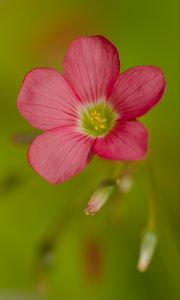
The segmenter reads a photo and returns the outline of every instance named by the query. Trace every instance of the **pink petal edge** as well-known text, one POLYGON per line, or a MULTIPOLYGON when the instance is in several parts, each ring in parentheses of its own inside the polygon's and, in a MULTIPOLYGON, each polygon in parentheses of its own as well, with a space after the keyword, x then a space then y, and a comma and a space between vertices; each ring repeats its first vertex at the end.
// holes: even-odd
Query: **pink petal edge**
POLYGON ((119 58, 117 50, 113 44, 104 37, 100 36, 93 36, 89 37, 81 37, 74 40, 70 46, 65 57, 64 62, 64 75, 67 80, 73 87, 83 102, 91 101, 95 101, 101 98, 107 98, 111 91, 114 83, 118 76, 119 72, 120 65, 119 58))
POLYGON ((50 183, 55 184, 62 182, 77 174, 79 172, 87 165, 93 154, 91 150, 93 142, 91 138, 85 136, 75 131, 74 128, 68 127, 57 128, 47 131, 35 138, 29 148, 28 155, 28 160, 32 167, 36 172, 50 183))
POLYGON ((134 67, 129 69, 120 75, 117 80, 113 87, 112 93, 110 97, 111 102, 115 108, 120 113, 121 119, 125 120, 129 120, 134 119, 143 115, 159 102, 163 95, 165 91, 166 84, 163 73, 160 68, 152 66, 140 66, 138 67, 134 67))
POLYGON ((147 153, 147 139, 148 135, 147 131, 144 126, 140 122, 136 121, 118 121, 115 127, 108 135, 103 138, 97 138, 93 146, 94 153, 103 158, 111 160, 122 160, 120 161, 139 160, 144 159, 147 153))
POLYGON ((60 73, 59 73, 53 69, 47 68, 41 68, 39 69, 34 69, 28 73, 25 77, 20 90, 18 97, 17 103, 17 107, 21 115, 34 127, 43 130, 48 130, 56 127, 75 124, 76 118, 76 114, 77 106, 80 102, 73 90, 60 73))

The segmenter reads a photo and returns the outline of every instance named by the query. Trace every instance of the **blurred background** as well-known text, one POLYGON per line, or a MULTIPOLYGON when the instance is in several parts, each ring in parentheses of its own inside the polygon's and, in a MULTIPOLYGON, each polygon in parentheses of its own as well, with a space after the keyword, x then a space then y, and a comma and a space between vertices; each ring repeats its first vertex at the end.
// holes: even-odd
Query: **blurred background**
POLYGON ((50 0, 0 0, 0 155, 0 300, 32 300, 43 299, 54 300, 89 299, 108 300, 112 299, 135 300, 178 299, 179 259, 179 202, 178 193, 179 159, 178 155, 179 115, 179 63, 178 0, 165 1, 161 0, 142 1, 112 0, 85 0, 50 0), (91 195, 101 180, 110 178, 116 164, 95 158, 83 172, 65 183, 57 186, 50 185, 35 174, 28 164, 26 157, 28 145, 33 137, 39 132, 32 128, 19 114, 16 108, 17 95, 25 73, 35 67, 53 67, 61 71, 64 54, 72 40, 77 36, 103 34, 117 46, 121 59, 121 71, 133 66, 146 64, 160 66, 164 71, 167 82, 167 91, 163 101, 142 119, 149 131, 149 158, 154 176, 149 176, 149 164, 142 162, 138 164, 132 176, 133 184, 132 189, 124 195, 119 193, 114 200, 108 202, 96 216, 85 216, 83 211, 91 195), (156 213, 156 221, 155 230, 158 237, 157 248, 148 270, 143 274, 136 269, 142 237, 148 221, 149 209, 148 200, 153 197, 156 213), (150 193, 153 184, 155 192, 150 193))

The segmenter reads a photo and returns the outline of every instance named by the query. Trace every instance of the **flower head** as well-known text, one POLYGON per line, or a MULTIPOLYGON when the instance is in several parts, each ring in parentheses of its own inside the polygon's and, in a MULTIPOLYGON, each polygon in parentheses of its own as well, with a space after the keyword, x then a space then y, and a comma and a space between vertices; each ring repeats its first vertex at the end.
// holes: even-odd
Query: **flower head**
POLYGON ((19 94, 17 104, 19 111, 29 122, 33 126, 45 132, 35 138, 29 149, 28 155, 29 161, 36 172, 51 183, 59 183, 75 175, 85 167, 94 154, 106 159, 119 160, 136 160, 145 158, 147 150, 147 132, 143 125, 135 119, 144 114, 154 106, 162 97, 165 87, 165 82, 161 69, 151 66, 142 66, 132 68, 119 75, 120 64, 118 53, 114 45, 101 35, 92 37, 81 37, 73 41, 67 52, 64 62, 64 74, 62 75, 53 69, 44 68, 34 69, 26 75, 19 94))

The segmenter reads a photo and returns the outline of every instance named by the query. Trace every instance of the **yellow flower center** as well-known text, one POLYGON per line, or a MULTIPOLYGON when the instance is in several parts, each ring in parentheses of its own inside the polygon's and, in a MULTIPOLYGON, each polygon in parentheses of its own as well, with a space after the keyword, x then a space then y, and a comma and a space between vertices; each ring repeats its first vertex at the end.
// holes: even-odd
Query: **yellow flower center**
POLYGON ((101 113, 96 111, 97 110, 95 110, 91 112, 90 115, 90 119, 93 126, 96 131, 98 131, 100 129, 104 129, 106 128, 106 124, 107 120, 106 118, 102 117, 101 113))
POLYGON ((108 103, 104 101, 101 101, 97 103, 91 103, 84 107, 83 108, 80 112, 79 124, 82 130, 87 134, 95 137, 104 135, 110 131, 114 125, 117 118, 117 114, 113 109, 108 103))

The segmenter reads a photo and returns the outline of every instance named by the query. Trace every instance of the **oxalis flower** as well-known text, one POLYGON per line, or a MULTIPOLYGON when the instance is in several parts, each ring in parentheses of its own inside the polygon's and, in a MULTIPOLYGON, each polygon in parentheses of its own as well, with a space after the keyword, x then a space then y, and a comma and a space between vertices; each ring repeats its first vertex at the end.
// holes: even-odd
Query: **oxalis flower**
POLYGON ((162 72, 158 67, 148 66, 141 66, 132 68, 119 75, 120 64, 117 50, 113 44, 101 35, 93 37, 81 37, 73 41, 68 50, 64 60, 64 71, 63 76, 54 69, 46 68, 34 69, 27 74, 24 80, 18 97, 17 104, 19 111, 31 125, 46 132, 35 138, 29 148, 28 157, 30 164, 38 174, 53 184, 62 182, 81 171, 95 154, 109 160, 139 160, 145 157, 147 150, 147 132, 143 125, 135 119, 141 116, 153 107, 162 97, 165 87, 165 82, 162 72))

